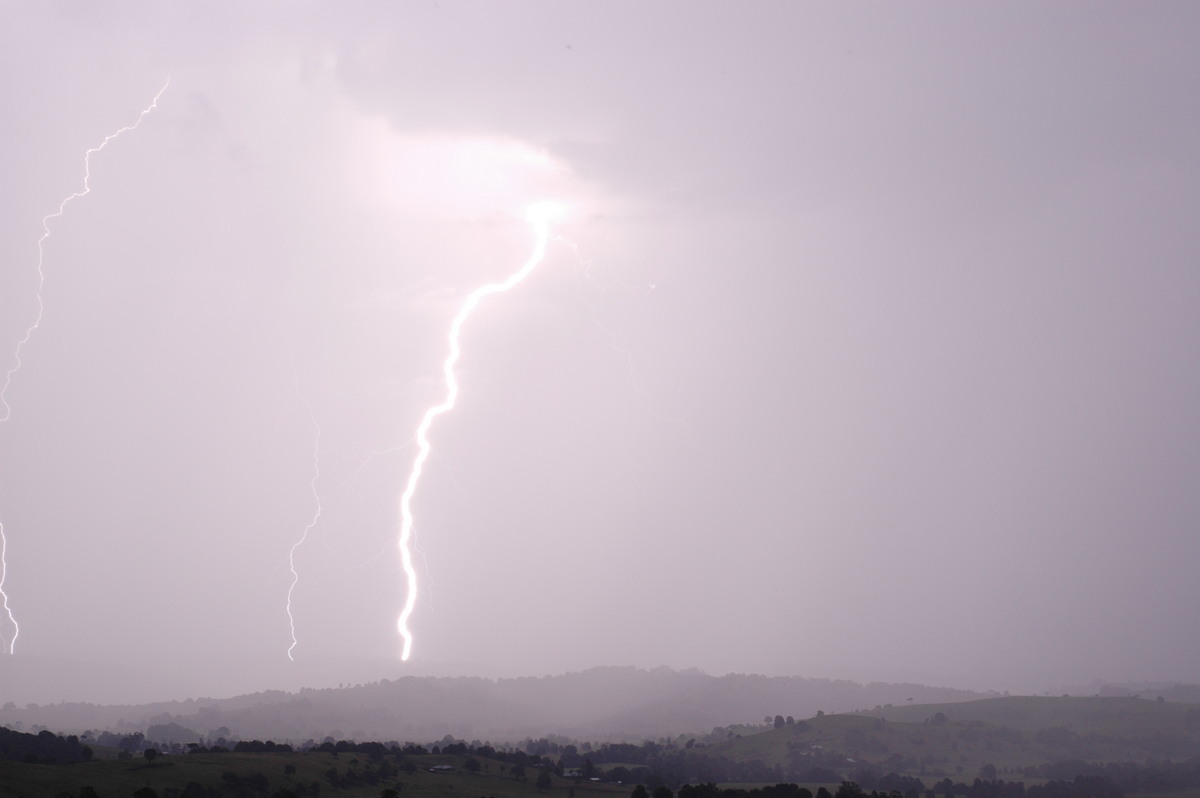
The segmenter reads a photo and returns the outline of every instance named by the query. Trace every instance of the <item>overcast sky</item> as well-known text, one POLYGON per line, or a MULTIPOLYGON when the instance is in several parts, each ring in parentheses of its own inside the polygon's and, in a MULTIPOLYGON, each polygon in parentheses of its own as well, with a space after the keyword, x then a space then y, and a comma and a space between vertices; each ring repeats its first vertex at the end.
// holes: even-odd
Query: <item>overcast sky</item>
POLYGON ((546 674, 610 663, 1035 690, 1096 679, 1200 680, 1200 9, 1194 3, 842 3, 801 2, 0 3, 0 373, 16 368, 16 346, 38 318, 38 243, 44 218, 82 188, 86 151, 156 107, 90 158, 90 191, 46 223, 43 314, 4 393, 0 424, 0 521, 7 541, 8 664, 58 661, 170 671, 182 696, 341 680, 336 662, 373 662, 377 674, 546 674), (532 200, 558 198, 566 207, 544 261, 523 285, 486 300, 464 331, 460 405, 432 433, 434 454, 414 501, 421 593, 413 617, 413 659, 401 665, 395 624, 406 583, 397 560, 398 497, 423 409, 442 399, 446 332, 462 301, 481 283, 505 278, 532 253, 533 231, 523 218, 532 200), (286 601, 296 557, 294 664, 286 601))

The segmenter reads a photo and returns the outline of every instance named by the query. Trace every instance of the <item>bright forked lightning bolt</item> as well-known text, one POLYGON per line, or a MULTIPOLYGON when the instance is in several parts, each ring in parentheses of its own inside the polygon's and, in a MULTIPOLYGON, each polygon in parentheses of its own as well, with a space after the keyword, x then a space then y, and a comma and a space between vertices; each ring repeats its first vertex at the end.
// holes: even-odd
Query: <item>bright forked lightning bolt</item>
POLYGON ((528 209, 526 217, 534 228, 535 242, 533 251, 527 262, 504 281, 481 286, 468 296, 451 322, 448 337, 449 351, 442 368, 447 394, 439 404, 429 407, 425 412, 415 434, 418 450, 400 501, 401 526, 398 540, 401 564, 407 581, 406 596, 396 625, 403 642, 401 661, 409 660, 414 639, 407 623, 415 607, 417 595, 417 580, 411 547, 413 524, 411 502, 431 450, 428 434, 436 417, 453 409, 457 400, 459 388, 454 369, 461 355, 460 339, 462 328, 483 299, 494 294, 507 292, 526 278, 543 261, 547 247, 551 221, 563 214, 563 208, 557 202, 537 202, 528 209))
MULTIPOLYGON (((148 105, 132 124, 122 127, 105 137, 102 142, 86 151, 84 158, 84 174, 82 188, 64 198, 56 211, 42 218, 43 233, 37 243, 38 254, 36 268, 38 279, 36 292, 37 312, 34 320, 17 343, 13 355, 14 364, 6 373, 3 385, 0 389, 0 423, 7 422, 13 412, 7 400, 7 393, 14 377, 22 366, 21 351, 39 328, 44 315, 43 289, 45 284, 44 260, 45 256, 45 243, 50 236, 50 221, 63 216, 69 203, 90 194, 90 159, 92 155, 101 151, 112 141, 125 133, 136 129, 147 115, 157 108, 157 103, 170 84, 169 76, 148 105)), ((2 522, 0 522, 0 609, 3 613, 0 623, 6 618, 13 628, 12 638, 7 640, 7 653, 13 654, 20 629, 9 604, 9 598, 4 588, 8 573, 7 556, 7 540, 2 522)), ((0 627, 0 643, 7 639, 0 627)))
POLYGON ((322 512, 322 506, 320 496, 316 486, 320 476, 320 446, 321 430, 311 406, 307 400, 301 397, 302 402, 307 410, 314 432, 313 457, 313 469, 310 488, 315 504, 315 511, 308 524, 289 551, 289 567, 292 577, 292 581, 287 593, 286 608, 291 636, 291 644, 287 650, 289 660, 294 661, 293 651, 299 643, 296 634, 295 620, 292 610, 292 598, 299 581, 299 574, 296 568, 295 558, 297 551, 306 541, 309 534, 319 523, 322 512))

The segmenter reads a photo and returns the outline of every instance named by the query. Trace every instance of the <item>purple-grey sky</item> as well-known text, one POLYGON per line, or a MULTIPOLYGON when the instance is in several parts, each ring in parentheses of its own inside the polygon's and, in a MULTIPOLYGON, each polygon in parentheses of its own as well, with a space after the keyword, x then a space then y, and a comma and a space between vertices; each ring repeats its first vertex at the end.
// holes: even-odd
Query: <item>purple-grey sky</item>
POLYGON ((12 414, 0 426, 0 517, 8 547, 3 588, 20 631, 10 663, 61 660, 169 671, 181 695, 292 686, 351 661, 389 677, 405 673, 541 674, 604 664, 658 665, 1025 690, 1096 679, 1199 680, 1200 440, 1200 105, 1200 8, 1190 3, 437 2, 0 4, 0 100, 6 108, 0 174, 0 374, 16 367, 15 347, 37 317, 41 221, 82 185, 85 152, 137 117, 170 77, 154 111, 91 158, 90 193, 69 203, 44 242, 44 313, 3 396, 12 414), (515 271, 533 247, 525 204, 550 196, 568 206, 545 260, 523 285, 482 305, 464 332, 460 405, 433 427, 434 455, 414 502, 421 582, 412 661, 400 665, 395 620, 405 588, 396 553, 397 502, 423 408, 440 400, 448 321, 474 287, 515 271), (289 557, 320 501, 321 517, 296 552, 296 663, 287 660, 289 557))

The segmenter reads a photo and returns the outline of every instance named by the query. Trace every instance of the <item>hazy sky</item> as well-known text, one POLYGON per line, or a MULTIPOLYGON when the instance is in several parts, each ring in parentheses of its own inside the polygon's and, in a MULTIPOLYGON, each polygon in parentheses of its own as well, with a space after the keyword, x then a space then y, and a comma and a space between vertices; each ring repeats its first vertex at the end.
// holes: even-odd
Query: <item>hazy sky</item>
POLYGON ((4 396, 12 415, 0 425, 0 517, 8 544, 4 590, 21 632, 9 661, 119 662, 174 675, 181 693, 295 685, 317 662, 376 660, 378 673, 542 674, 603 664, 655 665, 1020 689, 1104 679, 1200 680, 1195 614, 1200 602, 1200 223, 1200 8, 1192 3, 437 2, 401 3, 0 3, 0 374, 16 366, 15 346, 37 318, 41 221, 83 185, 84 153, 137 118, 169 79, 154 111, 90 158, 90 193, 68 203, 44 242, 44 312, 4 396), (395 620, 405 588, 397 557, 398 495, 416 451, 412 437, 423 410, 443 397, 440 369, 450 319, 473 288, 518 269, 534 244, 524 206, 550 196, 568 206, 543 264, 515 291, 487 300, 464 331, 460 405, 433 427, 434 457, 414 501, 421 582, 412 661, 400 665, 395 620), (320 503, 321 516, 295 554, 296 663, 287 660, 289 556, 320 503))

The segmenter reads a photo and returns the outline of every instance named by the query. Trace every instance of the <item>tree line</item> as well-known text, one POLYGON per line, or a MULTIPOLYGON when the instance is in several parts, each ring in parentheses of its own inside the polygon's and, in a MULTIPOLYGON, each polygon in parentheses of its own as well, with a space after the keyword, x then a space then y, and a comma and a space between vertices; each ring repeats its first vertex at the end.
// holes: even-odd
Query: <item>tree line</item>
POLYGON ((20 761, 33 764, 69 764, 91 760, 93 753, 92 749, 81 742, 77 736, 60 736, 46 730, 33 734, 20 732, 0 727, 0 760, 20 761))

